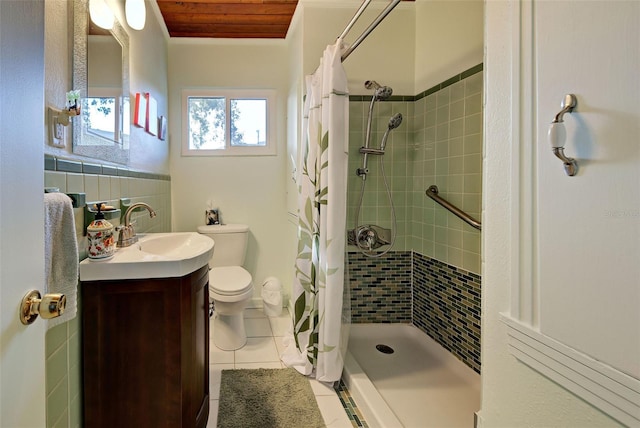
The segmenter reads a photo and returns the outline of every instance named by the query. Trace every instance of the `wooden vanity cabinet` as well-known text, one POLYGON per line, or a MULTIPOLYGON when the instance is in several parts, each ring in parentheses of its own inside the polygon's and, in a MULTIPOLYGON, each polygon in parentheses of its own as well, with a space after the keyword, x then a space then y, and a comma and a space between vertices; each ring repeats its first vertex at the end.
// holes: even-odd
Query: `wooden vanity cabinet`
POLYGON ((205 428, 209 413, 209 328, 208 265, 180 278, 162 278, 81 282, 84 402, 84 427, 136 427, 205 428))

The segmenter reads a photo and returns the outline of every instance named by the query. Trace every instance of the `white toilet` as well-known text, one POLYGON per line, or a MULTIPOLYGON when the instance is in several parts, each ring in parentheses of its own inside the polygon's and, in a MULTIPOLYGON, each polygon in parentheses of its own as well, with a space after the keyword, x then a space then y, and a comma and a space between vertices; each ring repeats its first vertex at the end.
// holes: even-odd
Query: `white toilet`
POLYGON ((247 340, 243 312, 253 294, 253 287, 251 274, 242 267, 245 259, 249 230, 248 225, 236 224, 227 224, 223 225, 207 225, 198 227, 198 233, 206 235, 215 240, 214 251, 209 264, 210 268, 209 279, 209 295, 214 304, 214 330, 213 339, 215 346, 223 350, 235 350, 244 346, 247 340))

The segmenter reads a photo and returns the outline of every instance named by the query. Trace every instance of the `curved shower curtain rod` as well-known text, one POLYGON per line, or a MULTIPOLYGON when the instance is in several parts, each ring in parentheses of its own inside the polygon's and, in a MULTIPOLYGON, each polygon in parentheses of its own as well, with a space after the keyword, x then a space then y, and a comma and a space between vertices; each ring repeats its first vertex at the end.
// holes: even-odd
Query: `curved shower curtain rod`
MULTIPOLYGON (((341 56, 341 60, 344 61, 366 38, 386 17, 400 2, 402 0, 392 0, 387 6, 353 43, 348 48, 341 56)), ((361 5, 338 38, 336 39, 341 39, 345 37, 362 14, 366 8, 371 2, 371 0, 364 0, 361 5)))

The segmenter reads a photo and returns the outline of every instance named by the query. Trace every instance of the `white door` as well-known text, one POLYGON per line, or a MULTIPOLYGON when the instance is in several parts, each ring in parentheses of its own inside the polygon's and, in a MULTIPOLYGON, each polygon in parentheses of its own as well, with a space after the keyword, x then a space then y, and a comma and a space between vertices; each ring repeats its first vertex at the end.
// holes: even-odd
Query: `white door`
POLYGON ((591 405, 625 425, 638 426, 640 418, 640 1, 555 1, 537 0, 485 3, 488 14, 487 49, 488 53, 485 164, 485 235, 483 283, 490 285, 483 292, 483 409, 490 424, 545 426, 609 426, 615 423, 594 410, 591 405), (578 103, 574 111, 563 115, 567 131, 565 154, 577 160, 578 175, 567 176, 562 161, 553 154, 547 136, 548 126, 561 110, 560 104, 566 94, 575 94, 578 103), (538 371, 539 375, 505 357, 503 337, 493 311, 500 311, 499 319, 507 326, 506 350, 521 362, 538 371), (499 269, 501 255, 509 261, 508 269, 499 269), (500 83, 500 72, 514 80, 500 83), (511 56, 499 50, 507 45, 511 56), (508 25, 503 25, 500 18, 508 18, 508 25), (502 203, 506 192, 511 200, 502 203))
POLYGON ((537 132, 537 207, 540 302, 539 312, 541 333, 635 378, 640 378, 640 2, 636 1, 540 1, 535 4, 535 33, 537 132), (549 123, 560 110, 560 103, 566 93, 577 95, 577 106, 574 113, 563 115, 567 131, 566 155, 577 158, 579 172, 572 178, 565 174, 562 162, 552 154, 546 136, 549 123))
POLYGON ((19 303, 25 293, 32 288, 41 291, 44 283, 43 206, 44 79, 44 0, 25 0, 21 1, 0 1, 0 257, 0 428, 45 427, 45 375, 44 322, 40 319, 28 327, 21 324, 18 317, 19 303))

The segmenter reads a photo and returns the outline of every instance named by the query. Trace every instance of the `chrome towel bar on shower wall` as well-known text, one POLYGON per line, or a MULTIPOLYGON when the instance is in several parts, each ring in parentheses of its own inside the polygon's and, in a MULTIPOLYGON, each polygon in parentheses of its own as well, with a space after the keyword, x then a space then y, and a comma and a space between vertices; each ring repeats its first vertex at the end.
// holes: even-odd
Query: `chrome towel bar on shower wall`
POLYGON ((425 191, 426 195, 458 217, 465 222, 476 229, 481 230, 481 223, 475 219, 465 212, 453 205, 438 195, 438 189, 436 185, 432 185, 425 191))

